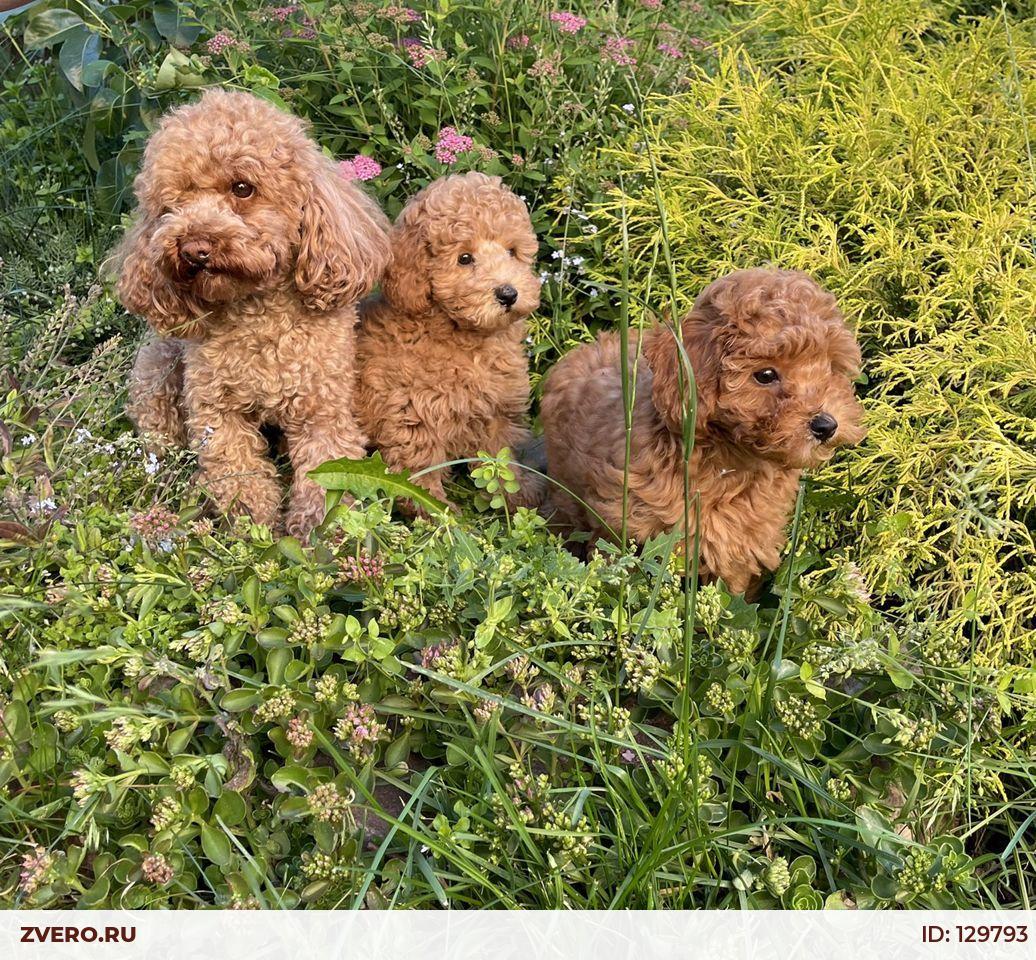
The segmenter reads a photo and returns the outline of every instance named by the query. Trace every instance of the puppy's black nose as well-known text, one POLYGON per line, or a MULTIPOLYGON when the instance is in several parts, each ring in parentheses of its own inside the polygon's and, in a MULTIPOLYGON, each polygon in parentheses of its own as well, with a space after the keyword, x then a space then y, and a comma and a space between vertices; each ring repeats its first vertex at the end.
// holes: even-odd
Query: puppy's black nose
POLYGON ((812 434, 819 442, 824 442, 830 439, 835 433, 838 427, 838 424, 835 418, 826 413, 822 413, 817 415, 811 420, 809 426, 812 434))
POLYGON ((512 307, 518 298, 518 292, 514 286, 507 284, 496 288, 494 292, 497 299, 503 307, 512 307))
POLYGON ((180 244, 180 257, 185 261, 192 266, 200 267, 205 265, 211 256, 211 247, 207 240, 189 240, 180 244))

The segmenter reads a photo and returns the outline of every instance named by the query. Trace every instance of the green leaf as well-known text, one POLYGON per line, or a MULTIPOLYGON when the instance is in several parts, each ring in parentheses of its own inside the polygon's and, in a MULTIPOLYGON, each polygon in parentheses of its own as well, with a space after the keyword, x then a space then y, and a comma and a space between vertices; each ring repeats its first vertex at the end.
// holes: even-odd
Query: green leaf
POLYGON ((270 684, 280 686, 284 681, 285 669, 289 662, 293 659, 291 651, 285 647, 278 647, 270 651, 267 656, 267 679, 270 684))
POLYGON ((382 660, 392 655, 395 649, 396 644, 394 640, 388 637, 379 637, 372 640, 370 648, 371 654, 376 660, 382 660))
POLYGON ((250 62, 243 67, 242 75, 246 85, 252 88, 254 93, 264 89, 273 89, 279 86, 280 80, 275 74, 266 68, 250 62))
POLYGON ((307 558, 297 538, 286 536, 279 539, 277 543, 277 549, 285 558, 294 563, 304 565, 307 563, 307 558))
POLYGON ((118 841, 119 845, 125 848, 133 849, 139 852, 146 852, 149 848, 148 838, 142 834, 132 834, 121 837, 118 841))
POLYGON ((261 592, 260 582, 257 576, 251 575, 246 581, 242 589, 242 596, 250 612, 254 614, 258 611, 261 592))
POLYGON ((386 768, 390 770, 406 760, 409 755, 409 748, 410 736, 408 731, 394 741, 386 748, 384 758, 384 764, 386 768))
POLYGON ((140 594, 141 599, 138 614, 138 619, 143 620, 146 616, 154 607, 163 594, 163 588, 162 584, 152 583, 143 588, 140 594))
POLYGON ((392 473, 388 469, 378 452, 371 457, 361 460, 341 459, 328 462, 309 472, 308 476, 325 489, 345 492, 360 500, 384 496, 407 499, 430 513, 447 514, 449 507, 409 480, 410 472, 392 473))
POLYGON ((856 820, 862 842, 871 848, 878 849, 881 843, 895 836, 891 822, 882 814, 873 808, 866 806, 861 806, 856 809, 856 820))
POLYGON ((292 786, 296 786, 304 790, 308 790, 311 779, 311 773, 307 768, 297 764, 290 764, 277 770, 270 778, 272 785, 281 790, 287 790, 292 786))
POLYGON ((28 742, 32 734, 29 709, 22 701, 11 701, 3 711, 3 729, 6 736, 16 743, 28 742))
POLYGON ((299 796, 292 796, 285 799, 281 804, 278 810, 279 815, 284 819, 297 820, 309 815, 310 811, 309 804, 307 798, 299 796))
POLYGON ((165 90, 177 88, 195 88, 204 85, 206 79, 194 70, 190 59, 178 49, 173 48, 169 50, 159 69, 154 82, 156 90, 165 90))
POLYGON ((153 6, 153 16, 155 27, 161 36, 171 44, 175 46, 189 46, 195 42, 203 30, 203 26, 195 18, 186 16, 180 4, 160 3, 153 6))
POLYGON ((194 731, 196 724, 189 725, 175 730, 169 734, 166 744, 166 749, 171 757, 182 753, 186 750, 194 731))
POLYGON ((201 828, 201 842, 203 851, 210 860, 219 866, 224 867, 230 863, 231 855, 231 844, 225 833, 207 823, 202 823, 201 828))
POLYGON ((915 679, 913 675, 894 661, 890 661, 886 663, 886 672, 897 688, 904 690, 910 690, 914 685, 915 679))
POLYGON ((109 69, 115 66, 112 61, 105 59, 94 59, 83 64, 82 81, 85 87, 92 87, 100 85, 107 74, 109 69))
POLYGON ((247 805, 239 793, 232 791, 224 790, 215 804, 214 813, 226 826, 231 827, 241 823, 247 815, 247 805))
POLYGON ((83 26, 69 35, 62 44, 59 53, 59 66, 66 77, 76 90, 82 91, 84 87, 84 72, 89 65, 99 59, 100 39, 98 35, 83 26))
POLYGON ((307 903, 320 898, 330 889, 330 882, 326 880, 315 880, 307 885, 302 891, 301 896, 302 901, 307 903))
POLYGON ((103 905, 108 896, 110 885, 109 876, 105 875, 101 877, 79 897, 77 905, 82 908, 88 908, 103 905))
POLYGON ((144 769, 146 773, 153 775, 163 775, 169 773, 169 764, 161 755, 153 751, 145 751, 140 754, 139 759, 140 766, 144 769))
POLYGON ((810 886, 815 879, 817 870, 815 861, 812 857, 805 855, 801 855, 792 862, 789 869, 789 873, 791 880, 791 885, 795 887, 803 885, 810 886))
POLYGON ((23 37, 27 49, 34 50, 47 48, 65 39, 72 31, 85 26, 79 16, 73 12, 65 9, 47 9, 36 11, 31 15, 23 37))
POLYGON ((871 884, 871 890, 875 897, 881 900, 894 900, 898 891, 898 886, 891 878, 883 874, 879 874, 872 879, 871 884))
POLYGON ((288 636, 288 632, 281 628, 269 628, 260 631, 257 637, 258 644, 265 649, 271 649, 285 646, 288 636))
POLYGON ((451 766, 461 766, 469 762, 469 757, 465 752, 452 743, 447 745, 446 750, 446 756, 447 764, 451 766))
POLYGON ((325 822, 317 821, 310 828, 312 832, 314 839, 321 851, 329 854, 334 852, 337 844, 337 832, 329 823, 325 822))
POLYGON ((229 712, 241 712, 257 704, 260 698, 258 692, 252 689, 240 688, 228 692, 223 697, 220 704, 223 709, 229 712))

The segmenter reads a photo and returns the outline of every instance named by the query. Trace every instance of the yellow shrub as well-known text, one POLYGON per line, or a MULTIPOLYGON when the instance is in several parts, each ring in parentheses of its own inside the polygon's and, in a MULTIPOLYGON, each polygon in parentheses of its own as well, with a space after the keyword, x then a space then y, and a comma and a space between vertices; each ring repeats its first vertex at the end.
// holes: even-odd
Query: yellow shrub
POLYGON ((810 271, 835 292, 865 345, 870 437, 860 449, 842 458, 820 478, 844 493, 814 502, 813 523, 822 544, 844 546, 859 563, 876 593, 919 617, 932 615, 985 658, 1020 657, 1036 648, 1036 453, 1036 259, 1033 246, 1036 221, 1036 56, 1031 23, 1007 21, 999 15, 953 25, 942 7, 920 0, 783 0, 762 3, 743 35, 721 52, 715 72, 695 74, 684 95, 648 101, 638 141, 602 157, 603 166, 623 169, 624 194, 614 189, 597 211, 607 264, 621 260, 624 210, 633 259, 632 291, 660 309, 684 310, 707 280, 731 269, 765 262, 810 271), (651 264, 664 263, 665 233, 678 280, 677 303, 671 303, 651 264))

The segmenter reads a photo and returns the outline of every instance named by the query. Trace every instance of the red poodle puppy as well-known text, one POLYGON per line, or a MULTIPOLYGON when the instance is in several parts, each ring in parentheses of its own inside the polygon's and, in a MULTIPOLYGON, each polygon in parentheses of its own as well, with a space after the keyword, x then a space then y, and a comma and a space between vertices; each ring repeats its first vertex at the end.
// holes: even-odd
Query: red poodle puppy
POLYGON ((365 439, 351 411, 357 302, 375 286, 388 259, 388 223, 382 212, 356 185, 343 179, 296 118, 251 94, 212 89, 197 102, 169 112, 149 140, 135 185, 139 215, 117 254, 121 264, 118 293, 126 309, 145 318, 157 336, 141 346, 131 378, 129 412, 139 431, 175 444, 189 443, 198 451, 200 482, 221 509, 249 512, 256 521, 273 526, 278 519, 283 492, 261 428, 268 425, 283 431, 294 475, 286 522, 288 532, 304 537, 322 517, 323 493, 305 474, 328 458, 364 456, 365 439))
MULTIPOLYGON (((497 178, 475 172, 438 179, 417 194, 403 209, 391 234, 392 257, 382 284, 382 295, 364 304, 358 342, 357 411, 360 423, 391 469, 417 471, 486 451, 493 454, 506 447, 516 454, 530 439, 528 416, 530 386, 525 349, 526 319, 539 305, 540 281, 534 269, 538 245, 525 204, 497 178)), ((508 498, 511 505, 537 506, 543 490, 538 475, 518 470, 521 492, 508 498)), ((450 468, 439 466, 414 480, 445 501, 443 482, 450 468)))
MULTIPOLYGON (((682 322, 682 342, 697 385, 696 431, 688 468, 683 438, 687 373, 673 332, 661 326, 645 331, 636 368, 626 517, 628 535, 639 543, 671 529, 684 529, 686 470, 691 498, 688 544, 699 534, 701 572, 705 578, 720 578, 736 593, 753 587, 764 572, 776 569, 802 471, 828 460, 838 446, 858 443, 865 434, 852 384, 860 369, 861 353, 832 296, 802 272, 754 269, 735 272, 707 286, 682 322)), ((561 486, 552 496, 555 522, 564 532, 589 531, 593 540, 616 537, 622 526, 626 443, 619 336, 611 332, 567 355, 547 376, 542 406, 550 478, 561 486)), ((637 335, 631 336, 631 367, 637 354, 637 335)))

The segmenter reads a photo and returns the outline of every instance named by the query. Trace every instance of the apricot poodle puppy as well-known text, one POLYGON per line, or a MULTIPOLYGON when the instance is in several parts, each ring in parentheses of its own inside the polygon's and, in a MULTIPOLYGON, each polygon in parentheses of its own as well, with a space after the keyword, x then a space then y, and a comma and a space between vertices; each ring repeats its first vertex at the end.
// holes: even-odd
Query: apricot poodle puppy
POLYGON ((388 222, 378 207, 354 184, 340 178, 335 165, 308 136, 302 121, 249 94, 211 89, 195 103, 168 112, 148 142, 135 184, 138 218, 119 249, 119 297, 128 310, 145 318, 155 334, 141 346, 131 377, 128 413, 140 432, 176 445, 191 444, 199 455, 199 481, 220 509, 249 513, 258 523, 277 524, 283 492, 261 428, 268 425, 282 430, 294 475, 286 519, 287 531, 304 537, 322 517, 323 493, 306 473, 328 458, 365 456, 365 439, 353 416, 354 336, 358 301, 376 285, 388 259, 388 222))
MULTIPOLYGON (((436 468, 414 479, 443 501, 448 467, 436 465, 484 451, 494 454, 507 446, 515 455, 530 439, 528 415, 530 387, 525 349, 526 319, 539 305, 540 281, 533 268, 538 246, 525 203, 503 185, 501 179, 474 172, 440 178, 418 193, 403 209, 391 234, 391 259, 382 284, 381 295, 364 303, 358 342, 357 410, 361 425, 391 470, 436 468)), ((515 470, 522 490, 508 499, 511 505, 536 506, 542 492, 541 478, 531 472, 515 470)))
MULTIPOLYGON (((828 460, 838 446, 857 443, 865 434, 852 384, 860 369, 860 350, 830 294, 801 272, 752 269, 733 273, 707 286, 682 322, 682 342, 697 385, 696 429, 689 465, 690 506, 687 543, 700 534, 700 570, 705 578, 721 578, 730 590, 741 593, 756 586, 763 572, 776 569, 802 471, 828 460)), ((548 375, 542 405, 550 477, 570 493, 552 493, 555 523, 562 531, 589 531, 592 544, 602 537, 615 539, 622 526, 625 446, 620 345, 617 334, 609 333, 567 355, 548 375)), ((658 326, 643 333, 642 354, 637 362, 637 334, 631 335, 630 366, 636 363, 628 487, 627 533, 638 544, 671 529, 685 529, 685 423, 686 370, 672 330, 658 326)))

